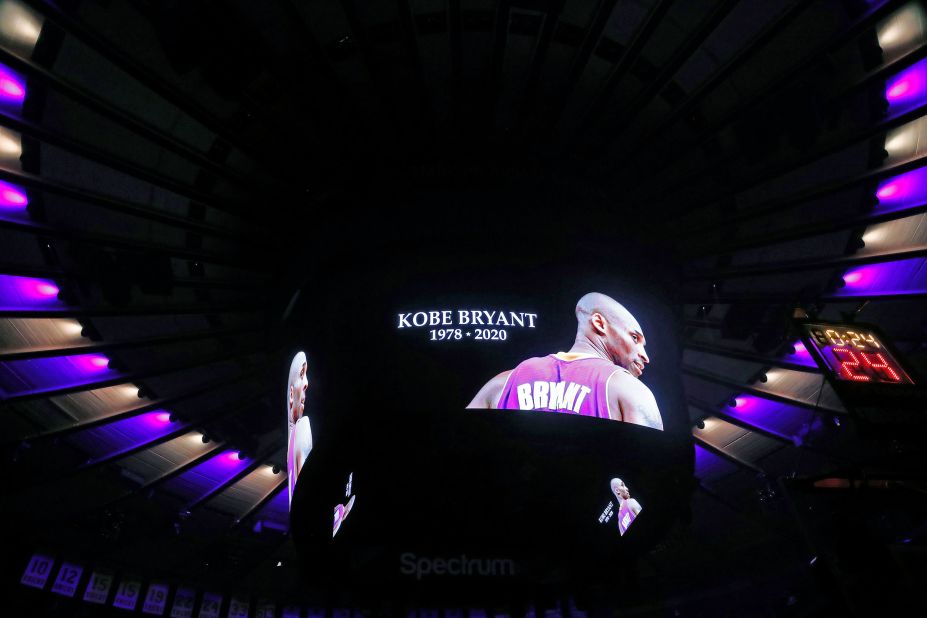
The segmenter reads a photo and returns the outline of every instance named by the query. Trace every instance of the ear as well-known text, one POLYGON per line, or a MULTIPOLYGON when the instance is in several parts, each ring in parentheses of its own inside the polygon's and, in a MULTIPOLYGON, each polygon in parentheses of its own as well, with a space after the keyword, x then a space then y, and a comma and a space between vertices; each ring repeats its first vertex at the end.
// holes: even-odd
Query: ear
POLYGON ((288 398, 289 402, 289 406, 293 406, 292 405, 295 399, 295 390, 293 385, 291 384, 289 387, 289 396, 288 398))
POLYGON ((590 322, 595 332, 600 335, 605 335, 607 329, 608 323, 606 318, 600 313, 594 312, 590 318, 590 322))

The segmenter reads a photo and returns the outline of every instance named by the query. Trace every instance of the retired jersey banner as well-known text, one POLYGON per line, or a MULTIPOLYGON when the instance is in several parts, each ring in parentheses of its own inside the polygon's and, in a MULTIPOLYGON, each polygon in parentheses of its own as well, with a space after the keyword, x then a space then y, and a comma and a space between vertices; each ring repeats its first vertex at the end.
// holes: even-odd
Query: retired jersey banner
POLYGON ((194 589, 187 587, 179 587, 175 593, 171 611, 171 618, 191 618, 193 615, 193 610, 195 605, 196 593, 194 589))
POLYGON ((91 575, 84 593, 83 600, 87 602, 98 604, 106 604, 115 578, 111 572, 105 571, 95 570, 91 575))
POLYGON ((163 615, 166 608, 167 599, 169 591, 169 585, 162 583, 151 583, 148 588, 142 608, 143 613, 160 616, 163 615))
POLYGON ((129 610, 134 610, 137 606, 141 590, 141 584, 138 580, 130 578, 131 579, 123 579, 120 583, 116 591, 115 599, 113 605, 119 608, 129 610))
POLYGON ((197 613, 198 618, 218 618, 220 611, 223 599, 222 595, 207 592, 203 594, 198 615, 197 613))
POLYGON ((52 592, 65 596, 74 597, 79 582, 84 569, 82 566, 71 563, 64 562, 60 568, 54 584, 52 588, 52 592))
POLYGON ((21 584, 31 587, 40 589, 44 588, 49 577, 55 560, 49 556, 40 554, 36 554, 32 556, 25 570, 21 579, 21 584))

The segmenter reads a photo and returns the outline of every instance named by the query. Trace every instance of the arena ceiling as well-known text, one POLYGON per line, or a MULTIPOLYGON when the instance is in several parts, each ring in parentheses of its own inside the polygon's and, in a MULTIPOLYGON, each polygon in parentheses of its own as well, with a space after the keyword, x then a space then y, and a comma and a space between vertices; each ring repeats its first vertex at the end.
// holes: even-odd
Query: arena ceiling
POLYGON ((679 262, 685 323, 684 379, 695 443, 698 482, 692 520, 643 562, 644 583, 681 596, 718 582, 758 554, 770 559, 767 576, 782 579, 780 567, 806 557, 776 546, 795 534, 784 526, 781 477, 818 477, 889 460, 895 472, 916 454, 906 442, 862 446, 841 404, 787 327, 796 310, 836 320, 853 316, 882 325, 916 366, 924 367, 927 277, 927 181, 921 172, 927 96, 927 16, 919 1, 605 0, 194 1, 0 0, 0 393, 3 397, 4 509, 12 518, 13 571, 38 547, 154 577, 169 575, 221 586, 245 579, 274 593, 294 584, 287 527, 282 428, 267 385, 282 309, 329 255, 363 256, 424 242, 490 243, 525 217, 536 242, 591 243, 617 252, 628 235, 666 248, 679 262), (490 192, 501 186, 516 196, 510 206, 454 200, 459 192, 490 192), (734 559, 711 561, 712 575, 691 575, 714 542, 728 544, 734 559), (543 202, 524 200, 540 185, 557 197, 543 202), (422 206, 423 196, 439 196, 440 206, 422 206), (571 201, 566 221, 557 199, 571 201))

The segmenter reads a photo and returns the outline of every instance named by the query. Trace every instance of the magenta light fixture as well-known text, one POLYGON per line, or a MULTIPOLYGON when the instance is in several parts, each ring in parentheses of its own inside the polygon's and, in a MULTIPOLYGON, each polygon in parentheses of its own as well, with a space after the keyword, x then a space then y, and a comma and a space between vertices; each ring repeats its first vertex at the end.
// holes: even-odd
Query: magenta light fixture
POLYGON ((26 90, 25 83, 22 77, 17 74, 4 65, 0 65, 0 101, 7 105, 11 104, 17 106, 21 106, 25 98, 26 90))
POLYGON ((927 167, 922 167, 890 178, 882 182, 877 189, 875 194, 878 200, 877 210, 881 212, 890 212, 902 210, 927 203, 927 167))
POLYGON ((157 432, 166 426, 172 423, 171 418, 171 412, 163 409, 157 409, 123 421, 118 421, 112 424, 115 428, 119 429, 120 423, 127 424, 131 422, 138 424, 142 436, 146 436, 152 431, 157 432))
POLYGON ((812 367, 816 367, 817 365, 804 345, 802 341, 796 341, 791 345, 794 352, 783 355, 782 360, 798 365, 812 367))
POLYGON ((105 371, 109 368, 110 359, 101 354, 83 354, 69 357, 74 365, 84 373, 99 373, 105 371))
POLYGON ((904 80, 895 84, 887 91, 886 95, 889 100, 901 98, 910 91, 912 87, 910 80, 904 80))
POLYGON ((35 290, 38 295, 44 298, 56 297, 60 290, 53 282, 37 281, 35 285, 35 290))
POLYGON ((29 202, 26 193, 19 188, 6 182, 0 181, 0 209, 7 210, 23 210, 27 207, 29 202))
POLYGON ((32 308, 43 309, 58 304, 59 287, 51 280, 0 274, 0 307, 32 308))
POLYGON ((852 285, 857 284, 864 280, 865 276, 865 271, 861 270, 855 270, 857 271, 852 271, 845 275, 843 278, 846 284, 850 284, 852 285))
POLYGON ((889 112, 893 114, 913 109, 927 101, 927 62, 921 60, 891 78, 886 82, 885 97, 889 104, 889 112))

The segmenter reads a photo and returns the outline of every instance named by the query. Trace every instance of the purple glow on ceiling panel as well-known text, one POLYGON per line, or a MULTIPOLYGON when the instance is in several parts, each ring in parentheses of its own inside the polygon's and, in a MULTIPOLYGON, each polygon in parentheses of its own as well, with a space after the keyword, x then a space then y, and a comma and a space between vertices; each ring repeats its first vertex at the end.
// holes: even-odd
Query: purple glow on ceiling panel
POLYGON ((737 471, 738 467, 733 463, 701 446, 697 444, 695 446, 695 476, 703 480, 715 479, 737 471))
POLYGON ((878 204, 874 210, 879 213, 900 211, 927 203, 927 167, 923 167, 887 179, 881 182, 876 192, 878 204))
POLYGON ((816 363, 804 345, 800 340, 792 344, 794 352, 785 354, 781 357, 783 361, 797 365, 812 367, 817 367, 816 363))
POLYGON ((927 98, 927 58, 914 64, 888 80, 885 87, 885 97, 889 105, 889 114, 894 115, 912 110, 924 103, 927 98))
POLYGON ((814 423, 815 417, 811 411, 806 409, 748 394, 736 395, 737 407, 726 406, 723 411, 726 415, 757 428, 790 440, 797 444, 804 442, 814 423))
MULTIPOLYGON (((259 532, 262 528, 270 528, 285 533, 289 528, 289 500, 285 482, 273 498, 261 509, 254 519, 256 522, 253 527, 254 530, 259 532)), ((281 478, 286 478, 284 477, 281 472, 281 478)))
POLYGON ((836 296, 895 295, 917 293, 927 293, 927 258, 917 257, 897 261, 868 264, 852 268, 843 275, 844 287, 836 292, 836 296))
POLYGON ((224 483, 245 469, 251 462, 249 458, 241 459, 238 450, 226 450, 211 457, 164 484, 165 490, 188 501, 194 501, 207 493, 217 486, 224 483))
POLYGON ((25 82, 24 78, 4 65, 0 64, 0 104, 7 108, 21 108, 25 98, 26 92, 25 82))
POLYGON ((183 423, 170 422, 170 413, 164 410, 156 410, 81 431, 71 437, 70 442, 86 451, 94 458, 101 458, 114 456, 183 428, 183 423))
POLYGON ((58 300, 59 287, 51 280, 0 274, 0 309, 12 310, 17 309, 44 309, 64 307, 64 303, 58 300))
POLYGON ((0 180, 0 214, 20 214, 25 212, 29 202, 26 192, 21 188, 6 182, 0 180))
POLYGON ((8 361, 0 363, 0 390, 5 396, 79 386, 118 377, 120 373, 109 368, 109 359, 101 354, 79 354, 68 356, 8 361))

